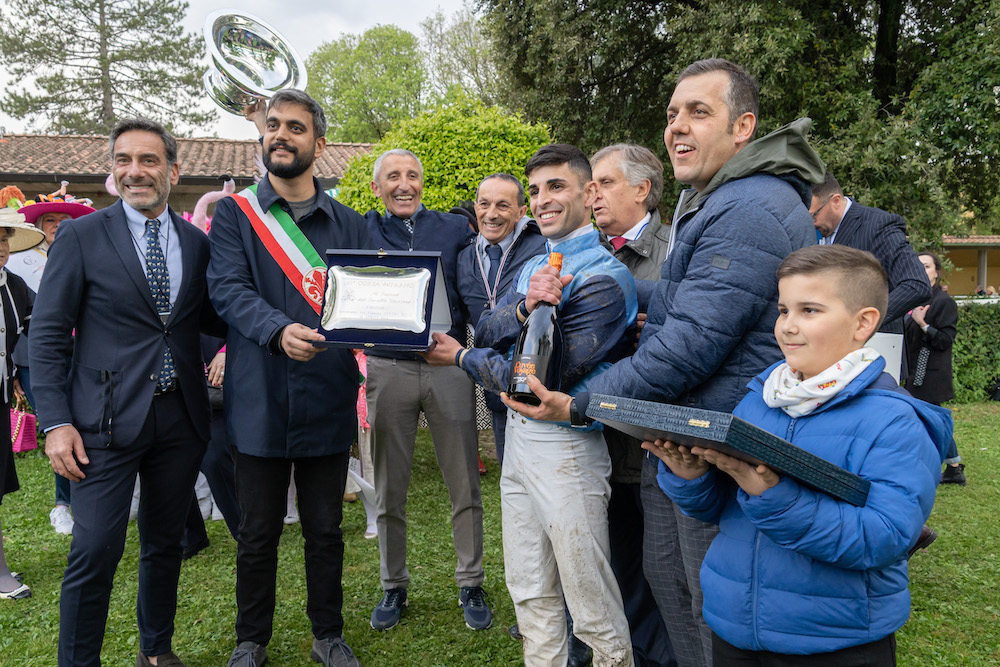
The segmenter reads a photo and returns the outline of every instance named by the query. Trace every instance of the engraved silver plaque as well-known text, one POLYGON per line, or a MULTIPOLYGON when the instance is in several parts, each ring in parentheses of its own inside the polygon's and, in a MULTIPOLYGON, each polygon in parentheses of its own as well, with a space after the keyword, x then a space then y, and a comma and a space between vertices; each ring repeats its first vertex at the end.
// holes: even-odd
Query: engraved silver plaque
POLYGON ((411 267, 396 268, 383 266, 358 267, 352 266, 331 266, 327 274, 325 303, 321 317, 321 327, 328 331, 340 329, 393 330, 420 333, 427 328, 425 313, 432 272, 425 268, 411 267))

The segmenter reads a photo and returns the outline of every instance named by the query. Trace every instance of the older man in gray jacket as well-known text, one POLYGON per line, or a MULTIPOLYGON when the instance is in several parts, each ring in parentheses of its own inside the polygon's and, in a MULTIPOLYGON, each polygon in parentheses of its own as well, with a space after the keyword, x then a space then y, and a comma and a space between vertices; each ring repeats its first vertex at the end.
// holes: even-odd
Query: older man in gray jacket
MULTIPOLYGON (((620 261, 626 265, 637 281, 657 281, 668 249, 670 226, 662 224, 657 206, 663 191, 663 165, 653 152, 644 147, 632 144, 615 144, 599 150, 590 160, 598 193, 593 208, 596 223, 601 232, 601 242, 620 261)), ((652 592, 643 572, 644 516, 640 493, 644 452, 638 439, 606 427, 604 431, 612 464, 611 484, 612 493, 608 508, 612 568, 621 589, 626 615, 628 619, 636 664, 657 667, 672 664, 673 655, 669 638, 652 592)), ((639 319, 644 320, 646 315, 640 312, 639 319)))

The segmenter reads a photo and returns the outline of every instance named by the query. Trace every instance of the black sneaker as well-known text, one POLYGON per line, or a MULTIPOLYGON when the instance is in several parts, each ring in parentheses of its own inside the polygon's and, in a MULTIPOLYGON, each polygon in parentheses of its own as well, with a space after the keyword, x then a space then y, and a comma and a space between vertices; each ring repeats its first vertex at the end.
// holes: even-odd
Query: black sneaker
POLYGON ((251 641, 244 641, 239 644, 232 654, 227 664, 227 667, 262 667, 268 661, 266 647, 251 641))
POLYGON ((473 630, 479 630, 488 629, 492 624, 492 612, 485 600, 486 595, 482 587, 462 587, 460 591, 459 606, 463 608, 463 615, 467 627, 473 630))
POLYGON ((373 610, 370 623, 372 628, 378 630, 386 630, 395 626, 399 623, 403 610, 408 604, 406 588, 395 588, 386 590, 382 599, 373 610))
POLYGON ((967 483, 966 476, 964 475, 965 463, 961 463, 956 466, 946 465, 940 479, 940 484, 956 484, 964 487, 967 483))
POLYGON ((330 639, 314 639, 311 652, 311 660, 321 663, 326 667, 362 667, 360 662, 341 636, 330 639))

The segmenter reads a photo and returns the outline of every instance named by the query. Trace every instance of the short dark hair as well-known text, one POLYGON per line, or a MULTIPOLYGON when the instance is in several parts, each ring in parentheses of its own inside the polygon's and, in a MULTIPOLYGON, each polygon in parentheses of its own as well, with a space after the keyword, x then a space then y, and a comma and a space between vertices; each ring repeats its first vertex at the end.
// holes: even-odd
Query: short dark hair
POLYGON ((856 312, 864 308, 873 307, 877 309, 883 321, 887 310, 889 286, 885 269, 875 256, 870 253, 838 244, 809 246, 790 253, 777 269, 777 280, 796 275, 812 275, 820 273, 830 273, 836 282, 836 291, 849 310, 856 312))
POLYGON ((812 197, 820 199, 830 197, 835 194, 843 194, 842 188, 832 172, 827 171, 822 183, 814 186, 812 190, 812 197))
POLYGON ((572 171, 576 173, 582 185, 588 183, 592 178, 591 165, 583 151, 574 145, 561 143, 555 143, 546 145, 538 149, 525 165, 525 175, 529 177, 533 171, 541 167, 567 164, 572 171))
POLYGON ((476 199, 478 200, 479 191, 483 183, 492 179, 496 179, 515 184, 517 189, 517 205, 520 207, 525 205, 525 192, 523 184, 520 179, 510 174, 502 172, 497 172, 484 177, 477 188, 476 199))
POLYGON ((616 157, 620 169, 625 179, 630 186, 637 186, 644 180, 650 180, 650 190, 644 202, 648 212, 657 208, 663 189, 663 165, 653 152, 641 145, 622 143, 605 147, 594 154, 590 161, 592 167, 608 157, 616 157))
POLYGON ((317 101, 305 92, 294 88, 283 88, 276 92, 268 101, 267 112, 276 106, 286 103, 298 104, 306 109, 312 116, 314 128, 314 134, 316 138, 325 137, 327 129, 327 123, 323 109, 317 101))
MULTIPOLYGON (((697 61, 685 68, 678 77, 675 85, 687 78, 719 71, 724 72, 729 75, 729 85, 722 99, 729 109, 729 133, 732 133, 732 128, 739 117, 748 112, 753 114, 755 118, 759 117, 759 87, 754 77, 739 65, 728 60, 719 58, 710 58, 697 61)), ((756 123, 751 137, 756 133, 756 123)))
POLYGON ((174 165, 177 161, 177 144, 175 139, 161 124, 146 118, 137 117, 119 120, 109 134, 109 150, 113 162, 116 141, 122 134, 132 131, 143 131, 158 135, 164 144, 165 154, 168 165, 174 165))

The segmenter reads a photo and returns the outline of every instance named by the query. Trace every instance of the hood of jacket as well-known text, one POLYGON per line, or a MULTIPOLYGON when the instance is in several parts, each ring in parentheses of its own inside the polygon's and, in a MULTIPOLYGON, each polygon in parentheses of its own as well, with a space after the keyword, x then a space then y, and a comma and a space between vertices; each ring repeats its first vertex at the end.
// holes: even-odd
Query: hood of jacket
MULTIPOLYGON (((846 387, 830 400, 815 410, 815 414, 825 411, 866 391, 894 397, 907 403, 913 408, 940 453, 943 462, 953 435, 953 422, 949 410, 912 397, 906 390, 898 386, 892 376, 884 372, 885 362, 884 357, 879 357, 846 387)), ((747 386, 753 392, 763 395, 764 383, 774 369, 785 362, 781 361, 774 364, 752 380, 747 386)))
POLYGON ((800 118, 764 136, 754 140, 725 163, 702 191, 687 190, 683 193, 677 213, 681 215, 695 208, 715 190, 727 182, 760 173, 767 173, 783 179, 790 183, 800 195, 808 208, 810 203, 812 186, 823 182, 826 168, 818 153, 809 145, 807 135, 812 121, 808 118, 800 118))

